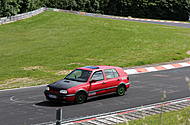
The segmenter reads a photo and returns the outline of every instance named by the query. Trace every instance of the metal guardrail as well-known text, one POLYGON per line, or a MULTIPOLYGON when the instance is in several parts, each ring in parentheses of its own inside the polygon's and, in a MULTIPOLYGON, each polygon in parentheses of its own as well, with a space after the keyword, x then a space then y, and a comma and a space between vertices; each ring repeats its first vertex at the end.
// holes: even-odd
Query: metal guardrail
POLYGON ((13 22, 24 19, 29 18, 33 16, 37 15, 45 11, 46 10, 48 9, 46 8, 41 8, 39 9, 25 13, 20 14, 13 16, 0 18, 0 25, 3 24, 5 24, 13 22))

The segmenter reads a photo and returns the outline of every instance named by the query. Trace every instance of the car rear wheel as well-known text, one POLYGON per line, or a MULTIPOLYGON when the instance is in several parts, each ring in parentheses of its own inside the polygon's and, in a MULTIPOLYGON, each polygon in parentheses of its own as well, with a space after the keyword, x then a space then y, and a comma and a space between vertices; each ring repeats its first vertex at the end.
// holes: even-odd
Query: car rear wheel
POLYGON ((78 105, 79 104, 86 102, 87 98, 87 94, 83 92, 78 92, 75 97, 75 101, 78 105))
POLYGON ((117 92, 116 90, 117 95, 121 96, 125 95, 126 89, 124 85, 120 85, 119 87, 118 85, 117 92))

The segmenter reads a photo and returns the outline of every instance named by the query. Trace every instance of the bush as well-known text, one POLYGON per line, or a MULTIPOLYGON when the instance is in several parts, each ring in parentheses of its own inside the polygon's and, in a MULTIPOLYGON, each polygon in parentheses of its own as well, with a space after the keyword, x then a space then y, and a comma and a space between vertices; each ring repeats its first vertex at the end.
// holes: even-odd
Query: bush
POLYGON ((1 0, 0 3, 0 15, 1 17, 5 16, 9 16, 17 14, 19 11, 19 7, 20 7, 17 0, 1 0))
POLYGON ((22 13, 34 10, 39 8, 43 6, 44 5, 42 1, 38 0, 21 0, 18 2, 20 6, 20 11, 17 13, 22 13))

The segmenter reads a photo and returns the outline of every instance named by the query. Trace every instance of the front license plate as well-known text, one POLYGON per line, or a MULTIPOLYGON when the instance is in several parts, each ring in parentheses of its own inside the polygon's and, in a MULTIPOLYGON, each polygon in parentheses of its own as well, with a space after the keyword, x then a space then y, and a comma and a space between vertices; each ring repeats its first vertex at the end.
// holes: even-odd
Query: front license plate
POLYGON ((48 96, 51 98, 56 99, 57 97, 57 96, 49 94, 48 96))

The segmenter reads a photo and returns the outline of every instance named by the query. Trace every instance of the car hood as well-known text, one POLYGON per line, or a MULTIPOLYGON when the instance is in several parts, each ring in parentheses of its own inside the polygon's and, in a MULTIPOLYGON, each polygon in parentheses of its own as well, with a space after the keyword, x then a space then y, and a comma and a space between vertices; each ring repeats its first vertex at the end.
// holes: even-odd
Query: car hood
POLYGON ((81 82, 69 80, 63 79, 64 80, 60 80, 49 85, 47 86, 57 89, 69 89, 70 88, 84 83, 85 82, 81 82))

